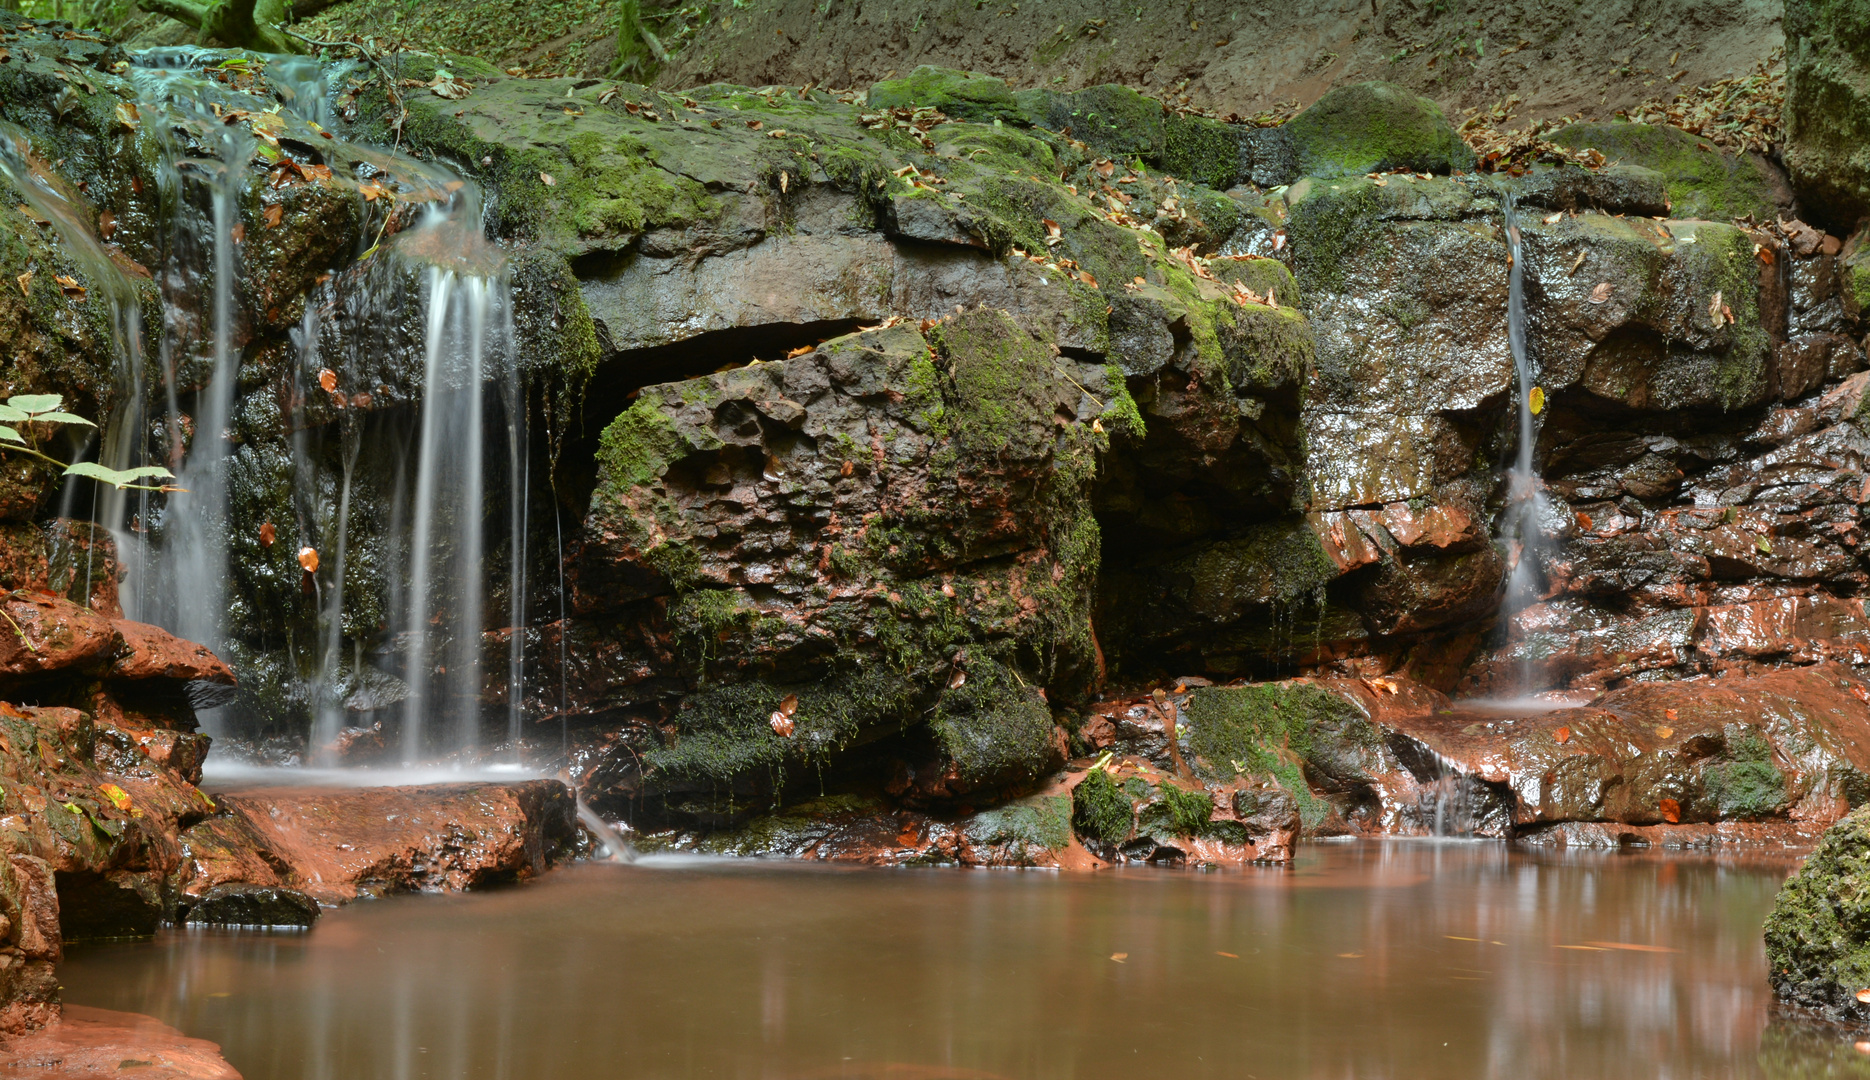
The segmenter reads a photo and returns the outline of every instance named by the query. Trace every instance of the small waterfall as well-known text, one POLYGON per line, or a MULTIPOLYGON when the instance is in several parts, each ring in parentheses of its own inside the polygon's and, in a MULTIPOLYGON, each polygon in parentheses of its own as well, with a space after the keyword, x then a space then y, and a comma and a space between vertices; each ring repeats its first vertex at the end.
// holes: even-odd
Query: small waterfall
MULTIPOLYGON (((1550 506, 1534 462, 1539 398, 1543 395, 1536 382, 1537 373, 1528 349, 1524 282, 1525 258, 1515 199, 1510 191, 1502 196, 1502 209, 1509 256, 1508 333, 1517 382, 1517 446, 1514 464, 1509 473, 1509 493, 1502 533, 1515 550, 1502 613, 1509 628, 1514 617, 1540 597, 1548 537, 1542 523, 1550 506)), ((1522 664, 1519 693, 1529 693, 1537 689, 1530 659, 1522 664)))
MULTIPOLYGON (((530 387, 515 355, 510 278, 503 254, 485 239, 479 189, 442 166, 340 142, 357 166, 331 182, 357 188, 359 175, 397 193, 392 200, 356 195, 364 226, 355 255, 318 278, 284 350, 250 305, 240 249, 267 160, 279 160, 239 118, 282 109, 299 121, 331 126, 332 68, 310 58, 237 56, 188 48, 139 53, 127 73, 139 96, 130 135, 155 162, 156 190, 143 194, 156 229, 147 255, 162 302, 159 368, 145 382, 137 288, 91 231, 89 212, 32 154, 24 132, 0 127, 0 171, 58 232, 114 312, 120 382, 95 453, 112 468, 159 462, 175 470, 180 491, 162 495, 97 488, 90 511, 116 532, 127 614, 205 644, 233 663, 245 686, 260 686, 268 722, 304 717, 308 759, 329 762, 343 728, 387 721, 400 727, 390 748, 408 763, 481 748, 483 703, 504 694, 503 738, 517 754, 523 724, 531 483, 530 387), (275 611, 234 583, 256 574, 278 590, 281 553, 302 553, 301 614, 275 611), (504 649, 488 647, 488 618, 506 626, 504 649), (254 421, 271 407, 283 428, 254 421)), ((241 716, 202 714, 211 733, 226 734, 241 716)), ((83 512, 84 487, 65 492, 66 515, 83 512)))

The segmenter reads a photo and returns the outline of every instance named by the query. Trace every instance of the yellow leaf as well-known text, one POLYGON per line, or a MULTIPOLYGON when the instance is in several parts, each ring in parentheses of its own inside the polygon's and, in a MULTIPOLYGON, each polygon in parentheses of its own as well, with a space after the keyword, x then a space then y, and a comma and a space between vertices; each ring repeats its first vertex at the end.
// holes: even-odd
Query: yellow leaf
POLYGON ((33 272, 28 271, 19 275, 16 279, 23 295, 30 295, 29 289, 33 276, 33 272))
POLYGON ((118 810, 128 810, 131 805, 131 798, 122 788, 114 784, 107 783, 100 786, 100 790, 118 810))
POLYGON ((556 180, 549 174, 541 171, 540 175, 541 182, 547 186, 555 186, 556 180))
POLYGON ((1528 396, 1528 409, 1534 416, 1542 413, 1545 403, 1545 395, 1542 387, 1534 386, 1528 396))

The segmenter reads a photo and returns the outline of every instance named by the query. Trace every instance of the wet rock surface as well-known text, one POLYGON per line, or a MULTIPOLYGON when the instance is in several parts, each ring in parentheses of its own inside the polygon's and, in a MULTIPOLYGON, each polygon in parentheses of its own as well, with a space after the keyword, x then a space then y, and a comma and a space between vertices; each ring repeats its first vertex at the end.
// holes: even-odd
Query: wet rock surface
POLYGON ((66 1007, 58 1021, 28 1036, 10 1041, 0 1052, 0 1077, 54 1077, 72 1080, 100 1080, 133 1075, 164 1080, 240 1080, 240 1074, 222 1058, 220 1047, 210 1041, 189 1037, 151 1017, 133 1013, 75 1005, 66 1007))
POLYGON ((316 913, 305 901, 331 905, 398 892, 460 891, 525 880, 582 851, 585 841, 576 820, 571 792, 555 780, 392 788, 261 788, 216 795, 217 815, 195 825, 181 836, 188 858, 177 880, 189 922, 242 923, 254 912, 268 925, 309 925, 316 913))

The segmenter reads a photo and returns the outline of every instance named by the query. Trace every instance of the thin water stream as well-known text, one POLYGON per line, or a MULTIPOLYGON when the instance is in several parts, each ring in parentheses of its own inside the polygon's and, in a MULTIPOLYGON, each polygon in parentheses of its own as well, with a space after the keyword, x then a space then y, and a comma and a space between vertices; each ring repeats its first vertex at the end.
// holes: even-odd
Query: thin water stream
POLYGON ((310 935, 168 931, 151 944, 74 948, 60 971, 68 1001, 147 1013, 219 1044, 247 1080, 663 1078, 686 1077, 978 1080, 1050 1078, 1725 1077, 1816 1075, 1860 1057, 1844 1039, 1773 1022, 1759 927, 1789 864, 1623 854, 1530 855, 1496 844, 1416 841, 1305 845, 1294 868, 1210 873, 1145 870, 1091 874, 846 870, 741 862, 571 866, 525 888, 471 896, 398 898, 329 912, 310 935))

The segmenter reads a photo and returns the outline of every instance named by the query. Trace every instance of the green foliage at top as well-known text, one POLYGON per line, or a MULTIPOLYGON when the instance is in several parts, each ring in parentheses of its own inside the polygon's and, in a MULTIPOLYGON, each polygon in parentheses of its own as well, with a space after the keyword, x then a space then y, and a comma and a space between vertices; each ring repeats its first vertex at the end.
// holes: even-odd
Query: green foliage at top
POLYGON ((1673 217, 1723 220, 1752 214, 1756 219, 1771 220, 1776 209, 1765 173, 1749 156, 1724 154, 1713 144, 1672 126, 1616 122, 1574 123, 1549 134, 1550 141, 1574 151, 1592 147, 1614 162, 1646 167, 1664 175, 1673 217))
POLYGON ((1129 838, 1134 822, 1134 802, 1115 782, 1106 770, 1094 767, 1073 790, 1073 823, 1081 837, 1107 844, 1118 844, 1129 838))
POLYGON ((1474 152, 1462 141, 1437 104, 1393 83, 1370 81, 1335 88, 1285 126, 1297 156, 1301 175, 1325 178, 1352 177, 1393 169, 1440 173, 1473 168, 1474 152))

